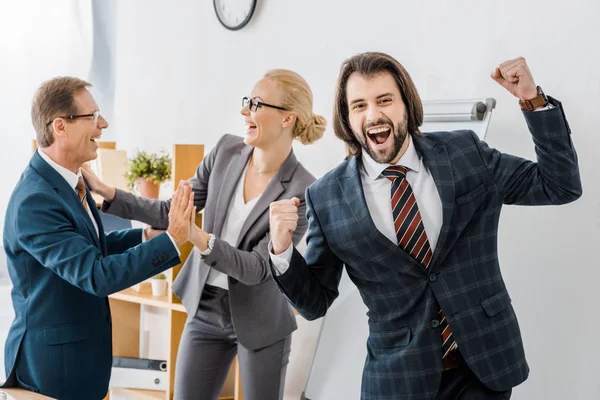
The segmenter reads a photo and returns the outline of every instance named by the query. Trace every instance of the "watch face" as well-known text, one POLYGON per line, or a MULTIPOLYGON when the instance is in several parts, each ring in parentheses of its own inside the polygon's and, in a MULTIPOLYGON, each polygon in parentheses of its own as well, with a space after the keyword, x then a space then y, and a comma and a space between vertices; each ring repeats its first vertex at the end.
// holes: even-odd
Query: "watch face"
POLYGON ((257 0, 213 0, 215 11, 218 18, 222 25, 228 29, 233 30, 238 30, 245 26, 250 20, 253 14, 257 0))

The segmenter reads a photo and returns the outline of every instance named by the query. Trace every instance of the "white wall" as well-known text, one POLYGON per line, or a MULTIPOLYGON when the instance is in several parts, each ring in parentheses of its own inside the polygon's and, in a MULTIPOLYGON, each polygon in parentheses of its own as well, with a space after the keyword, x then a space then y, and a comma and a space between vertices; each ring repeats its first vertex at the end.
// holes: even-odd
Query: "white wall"
POLYGON ((0 246, 0 282, 4 279, 8 279, 8 275, 6 258, 3 246, 1 244, 0 246))
MULTIPOLYGON (((35 91, 43 81, 55 76, 72 75, 87 79, 89 74, 92 55, 91 0, 24 0, 20 1, 0 0, 0 115, 2 123, 0 154, 0 227, 3 226, 6 207, 13 188, 30 158, 32 141, 35 137, 30 116, 31 102, 35 91)), ((3 232, 0 228, 0 240, 3 232)))

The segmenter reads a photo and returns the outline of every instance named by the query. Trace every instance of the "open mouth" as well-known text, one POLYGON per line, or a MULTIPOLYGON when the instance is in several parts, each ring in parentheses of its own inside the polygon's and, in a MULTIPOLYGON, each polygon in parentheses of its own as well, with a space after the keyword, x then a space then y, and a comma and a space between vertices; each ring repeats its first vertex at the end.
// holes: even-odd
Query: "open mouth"
POLYGON ((392 127, 387 125, 383 126, 382 125, 367 129, 367 136, 373 143, 377 145, 381 145, 386 143, 390 136, 392 131, 392 127))
POLYGON ((249 122, 247 122, 246 125, 246 129, 247 133, 253 133, 256 129, 256 124, 249 122))

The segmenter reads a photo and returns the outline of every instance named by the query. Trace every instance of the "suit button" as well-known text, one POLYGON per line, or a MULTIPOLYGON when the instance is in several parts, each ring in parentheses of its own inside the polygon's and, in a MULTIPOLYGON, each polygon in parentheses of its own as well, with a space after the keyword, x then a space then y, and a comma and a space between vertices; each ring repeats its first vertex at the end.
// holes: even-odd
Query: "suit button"
POLYGON ((437 275, 434 273, 433 273, 429 275, 429 281, 432 282, 432 283, 437 281, 437 275))
POLYGON ((432 320, 430 324, 430 325, 432 328, 436 328, 439 327, 439 321, 437 320, 432 320))
POLYGON ((217 261, 214 261, 209 264, 214 267, 217 263, 215 262, 217 261))

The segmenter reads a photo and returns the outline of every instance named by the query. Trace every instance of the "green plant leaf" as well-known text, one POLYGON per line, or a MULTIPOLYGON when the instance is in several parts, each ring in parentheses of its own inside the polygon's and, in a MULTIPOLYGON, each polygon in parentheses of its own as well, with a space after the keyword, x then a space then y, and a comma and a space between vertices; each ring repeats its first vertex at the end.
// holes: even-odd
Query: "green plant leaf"
POLYGON ((169 154, 164 152, 158 153, 148 153, 144 151, 138 151, 134 158, 128 159, 128 171, 124 174, 130 189, 134 189, 136 181, 140 178, 149 179, 158 184, 165 182, 171 179, 172 169, 172 160, 169 154))

